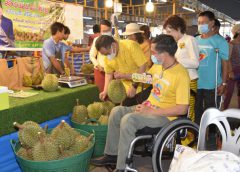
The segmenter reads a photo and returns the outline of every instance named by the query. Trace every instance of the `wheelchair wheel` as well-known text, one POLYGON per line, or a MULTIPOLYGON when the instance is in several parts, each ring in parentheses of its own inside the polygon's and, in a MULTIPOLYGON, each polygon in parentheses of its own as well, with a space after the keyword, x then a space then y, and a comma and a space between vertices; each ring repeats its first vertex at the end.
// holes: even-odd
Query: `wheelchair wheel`
POLYGON ((179 144, 187 146, 194 148, 196 148, 198 139, 198 133, 199 129, 198 125, 187 119, 178 119, 171 122, 162 128, 162 129, 155 138, 153 152, 152 156, 152 160, 153 168, 154 172, 167 172, 169 169, 170 164, 173 157, 176 144, 179 144))

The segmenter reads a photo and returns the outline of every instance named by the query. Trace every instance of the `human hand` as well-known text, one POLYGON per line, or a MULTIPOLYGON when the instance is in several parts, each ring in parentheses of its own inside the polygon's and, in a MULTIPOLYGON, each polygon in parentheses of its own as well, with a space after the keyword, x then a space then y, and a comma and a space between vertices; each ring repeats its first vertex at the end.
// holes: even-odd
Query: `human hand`
POLYGON ((104 91, 100 93, 99 96, 100 100, 104 101, 105 100, 107 96, 107 92, 104 91))
POLYGON ((96 67, 99 71, 103 72, 104 70, 104 68, 102 66, 98 65, 96 67))
POLYGON ((153 109, 150 107, 143 104, 138 104, 136 107, 135 111, 140 113, 149 114, 153 114, 154 109, 153 109))
POLYGON ((226 85, 220 85, 219 87, 218 85, 217 92, 217 93, 219 96, 223 95, 226 87, 226 85))
POLYGON ((132 86, 128 89, 127 93, 127 97, 130 97, 131 98, 135 96, 136 94, 136 89, 132 86))
POLYGON ((229 76, 228 74, 229 79, 233 80, 234 78, 235 77, 233 72, 229 72, 229 76))
POLYGON ((118 72, 114 72, 114 78, 117 79, 125 79, 125 74, 118 72))

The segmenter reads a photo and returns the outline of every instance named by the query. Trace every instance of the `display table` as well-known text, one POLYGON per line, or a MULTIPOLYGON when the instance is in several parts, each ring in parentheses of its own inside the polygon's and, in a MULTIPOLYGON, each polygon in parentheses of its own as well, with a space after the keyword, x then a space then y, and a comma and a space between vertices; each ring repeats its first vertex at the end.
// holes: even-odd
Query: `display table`
POLYGON ((10 133, 16 131, 13 126, 13 122, 18 121, 16 122, 22 123, 27 120, 31 120, 40 123, 65 115, 71 112, 73 108, 76 103, 76 99, 78 98, 80 104, 86 105, 98 100, 98 90, 96 86, 92 85, 85 86, 74 88, 61 88, 55 92, 35 91, 33 92, 39 92, 39 94, 32 97, 21 99, 23 98, 16 98, 10 97, 10 109, 0 111, 0 119, 1 123, 0 128, 0 136, 2 136, 10 133))

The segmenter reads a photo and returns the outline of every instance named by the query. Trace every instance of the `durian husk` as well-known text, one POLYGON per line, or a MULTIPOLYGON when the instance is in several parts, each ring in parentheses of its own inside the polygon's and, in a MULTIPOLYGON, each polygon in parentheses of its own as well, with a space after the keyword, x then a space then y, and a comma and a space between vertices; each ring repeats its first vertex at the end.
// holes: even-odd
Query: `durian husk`
POLYGON ((87 137, 81 135, 77 137, 76 136, 75 143, 70 149, 72 151, 76 154, 82 153, 84 151, 89 147, 93 144, 92 143, 91 141, 94 135, 92 134, 91 134, 87 137))
POLYGON ((58 88, 58 79, 55 74, 49 74, 45 75, 44 79, 43 79, 41 84, 43 89, 46 91, 51 92, 56 91, 58 88))
POLYGON ((104 107, 101 102, 95 102, 92 104, 88 105, 87 109, 88 111, 88 116, 89 118, 93 118, 98 120, 99 119, 102 114, 103 116, 104 111, 104 107))
POLYGON ((75 107, 73 109, 73 113, 71 118, 74 122, 82 124, 80 123, 83 123, 85 121, 88 115, 86 114, 88 114, 87 109, 87 107, 83 105, 79 105, 79 101, 77 98, 76 102, 77 100, 77 103, 75 107))
POLYGON ((81 68, 81 72, 84 74, 90 74, 94 72, 94 65, 92 64, 83 64, 81 68))
POLYGON ((109 98, 112 102, 116 104, 119 103, 120 103, 125 100, 127 96, 125 88, 123 84, 120 80, 112 80, 109 84, 108 89, 108 93, 107 93, 109 98))
POLYGON ((32 79, 32 77, 28 75, 23 75, 23 81, 22 79, 23 85, 23 86, 27 87, 31 87, 33 82, 32 79))
POLYGON ((101 116, 98 121, 100 121, 98 122, 102 125, 108 125, 108 122, 109 116, 105 115, 101 115, 101 116))

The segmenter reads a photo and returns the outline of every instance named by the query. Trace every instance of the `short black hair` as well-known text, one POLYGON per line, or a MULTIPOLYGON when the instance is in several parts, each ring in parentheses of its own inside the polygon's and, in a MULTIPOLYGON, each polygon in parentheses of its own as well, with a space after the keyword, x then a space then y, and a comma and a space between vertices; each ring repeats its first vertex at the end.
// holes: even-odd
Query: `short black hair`
POLYGON ((100 23, 100 25, 104 25, 110 27, 112 27, 111 22, 107 20, 102 20, 100 23))
POLYGON ((221 24, 219 20, 218 19, 214 19, 214 25, 215 27, 219 27, 220 29, 221 25, 221 24))
POLYGON ((186 23, 184 19, 176 15, 171 15, 173 16, 168 17, 163 26, 163 27, 165 30, 167 26, 169 26, 175 30, 181 29, 180 30, 180 31, 182 34, 186 33, 186 23))
POLYGON ((59 22, 55 22, 51 25, 50 30, 51 28, 51 34, 54 35, 58 32, 56 31, 62 32, 63 31, 65 26, 61 23, 59 22))
POLYGON ((145 25, 142 25, 140 28, 141 31, 145 31, 144 32, 143 34, 145 38, 149 39, 151 35, 150 29, 149 26, 145 25))
POLYGON ((135 36, 138 43, 141 44, 145 41, 144 40, 142 33, 134 33, 135 36))
POLYGON ((95 45, 97 50, 99 51, 101 48, 105 48, 107 49, 111 48, 112 43, 115 42, 114 38, 111 36, 106 35, 102 35, 98 38, 97 39, 95 45))
POLYGON ((97 24, 96 23, 93 27, 93 32, 96 33, 100 33, 100 26, 97 24))
POLYGON ((156 47, 155 48, 158 53, 162 53, 165 52, 169 53, 170 56, 174 56, 178 48, 177 44, 173 37, 171 35, 161 34, 162 35, 157 35, 152 41, 152 43, 156 44, 156 47))
POLYGON ((209 11, 203 11, 205 12, 201 12, 199 15, 199 17, 203 16, 208 17, 208 19, 212 21, 213 20, 215 19, 215 16, 213 12, 209 11))
POLYGON ((69 35, 70 34, 70 30, 69 27, 65 26, 64 27, 64 34, 68 34, 69 35))

